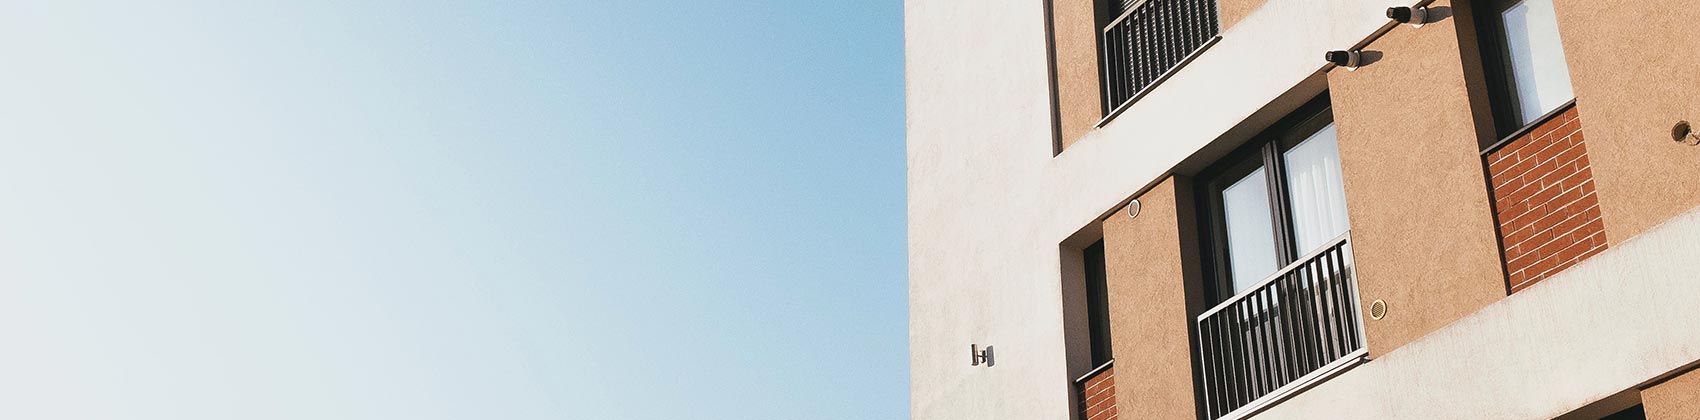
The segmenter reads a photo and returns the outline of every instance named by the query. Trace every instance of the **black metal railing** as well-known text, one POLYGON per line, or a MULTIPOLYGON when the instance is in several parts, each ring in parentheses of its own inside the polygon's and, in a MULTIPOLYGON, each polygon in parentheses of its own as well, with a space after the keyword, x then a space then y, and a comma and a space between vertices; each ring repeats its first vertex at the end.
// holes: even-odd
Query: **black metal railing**
POLYGON ((1326 246, 1286 267, 1268 278, 1198 317, 1198 331, 1205 410, 1211 420, 1222 417, 1278 392, 1287 390, 1353 360, 1361 360, 1364 341, 1348 233, 1332 241, 1326 246))
POLYGON ((1102 30, 1101 49, 1101 77, 1104 83, 1103 108, 1106 117, 1136 97, 1146 89, 1167 76, 1169 72, 1189 59, 1219 33, 1218 14, 1216 0, 1149 0, 1132 7, 1102 30))

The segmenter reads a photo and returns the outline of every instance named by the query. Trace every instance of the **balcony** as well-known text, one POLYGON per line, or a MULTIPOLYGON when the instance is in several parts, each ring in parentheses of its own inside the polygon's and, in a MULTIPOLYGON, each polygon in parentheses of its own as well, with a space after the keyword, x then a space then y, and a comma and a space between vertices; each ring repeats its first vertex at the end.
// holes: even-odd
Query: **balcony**
POLYGON ((1196 318, 1205 408, 1208 419, 1240 418, 1255 412, 1298 390, 1362 362, 1366 353, 1348 232, 1196 318))
POLYGON ((1146 0, 1132 6, 1102 30, 1100 42, 1104 121, 1109 120, 1218 39, 1219 27, 1216 0, 1146 0))

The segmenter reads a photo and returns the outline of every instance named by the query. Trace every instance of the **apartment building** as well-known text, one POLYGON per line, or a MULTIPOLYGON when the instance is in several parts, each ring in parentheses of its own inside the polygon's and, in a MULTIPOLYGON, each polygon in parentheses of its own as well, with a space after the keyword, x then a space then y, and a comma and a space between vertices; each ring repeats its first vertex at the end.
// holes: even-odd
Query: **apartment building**
POLYGON ((1700 120, 1700 3, 1690 0, 1179 0, 906 0, 912 407, 916 419, 1700 419, 1700 238, 1700 139, 1688 122, 1700 120))

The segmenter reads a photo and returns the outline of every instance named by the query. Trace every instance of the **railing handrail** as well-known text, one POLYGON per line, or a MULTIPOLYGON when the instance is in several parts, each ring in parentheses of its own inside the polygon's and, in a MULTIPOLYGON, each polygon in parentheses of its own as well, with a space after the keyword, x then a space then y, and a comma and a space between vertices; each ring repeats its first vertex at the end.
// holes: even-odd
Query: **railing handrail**
POLYGON ((1218 312, 1244 299, 1253 293, 1260 290, 1265 286, 1281 278, 1297 268, 1304 265, 1312 259, 1334 249, 1349 241, 1350 230, 1329 241, 1307 254, 1297 259, 1273 273, 1264 279, 1250 286, 1199 315, 1196 320, 1201 321, 1218 312))
POLYGON ((1077 385, 1081 385, 1086 381, 1092 378, 1098 374, 1109 368, 1113 365, 1114 359, 1112 359, 1091 370, 1077 378, 1073 381, 1077 385))

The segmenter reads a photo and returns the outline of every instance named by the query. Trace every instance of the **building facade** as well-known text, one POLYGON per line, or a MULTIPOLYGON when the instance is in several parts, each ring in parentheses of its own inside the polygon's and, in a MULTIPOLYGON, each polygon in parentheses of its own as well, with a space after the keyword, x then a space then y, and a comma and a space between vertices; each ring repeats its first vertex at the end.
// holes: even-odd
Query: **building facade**
POLYGON ((1700 419, 1700 291, 1700 138, 1688 123, 1700 119, 1700 6, 1689 0, 1432 0, 1419 3, 1329 0, 905 0, 906 28, 912 413, 916 419, 1700 419))

